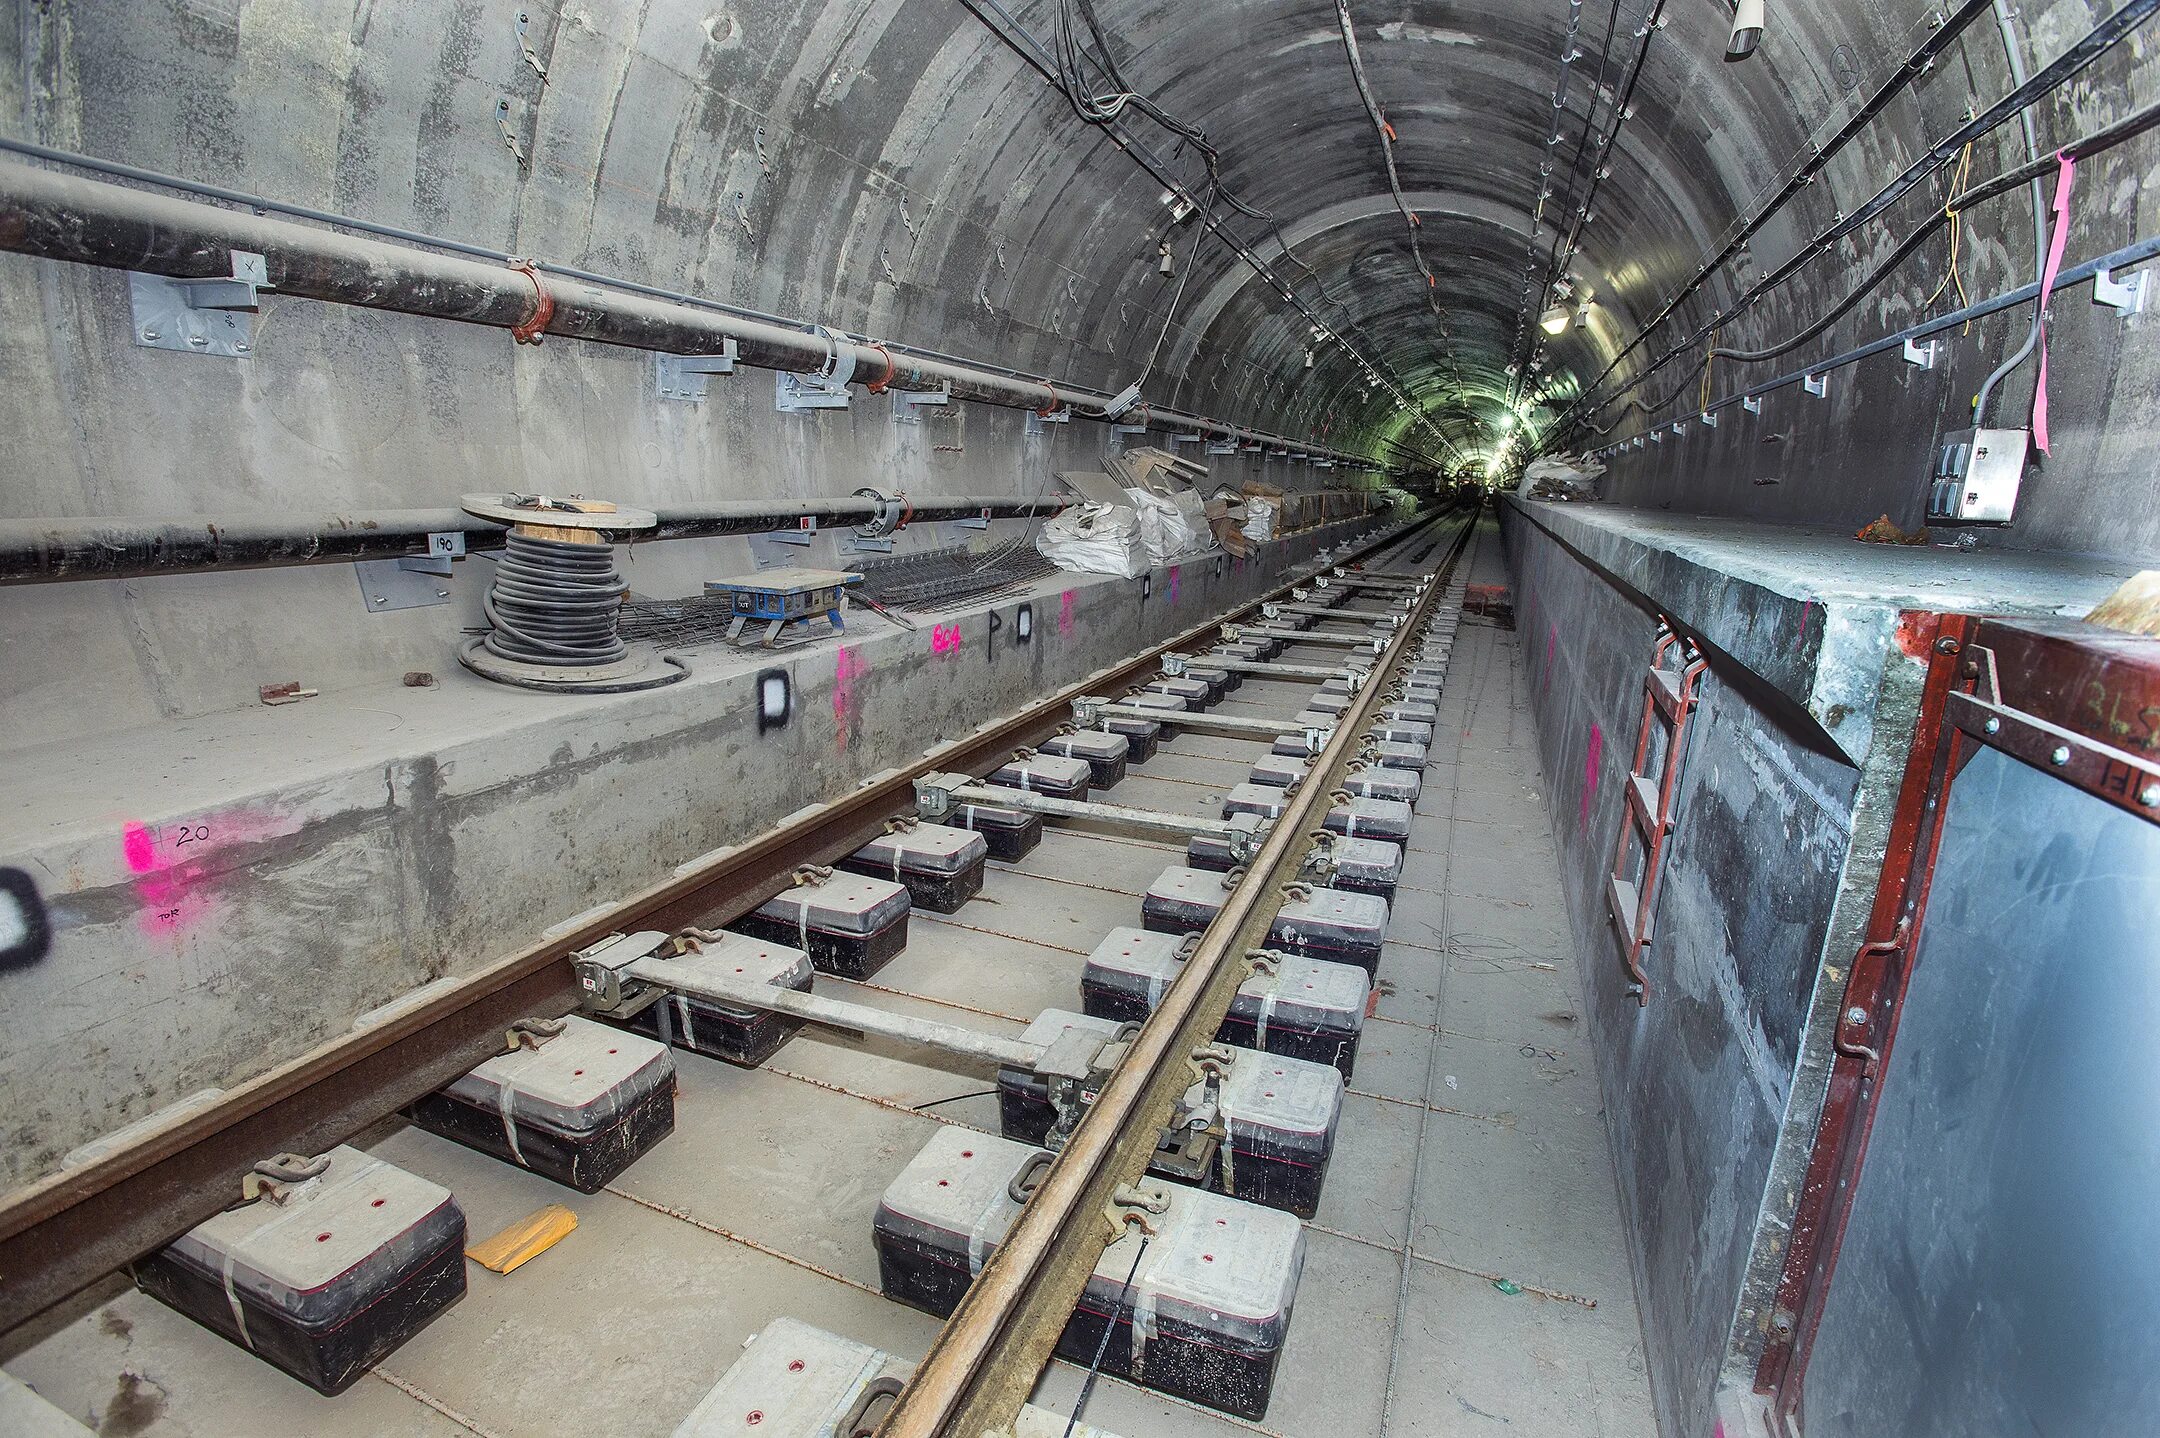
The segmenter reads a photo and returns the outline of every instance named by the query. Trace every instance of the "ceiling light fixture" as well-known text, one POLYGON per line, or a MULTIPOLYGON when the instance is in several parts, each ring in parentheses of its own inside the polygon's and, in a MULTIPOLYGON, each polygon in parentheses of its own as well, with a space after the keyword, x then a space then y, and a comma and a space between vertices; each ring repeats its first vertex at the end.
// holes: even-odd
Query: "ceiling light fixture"
POLYGON ((1547 334, 1556 336, 1567 330, 1571 317, 1566 305, 1554 305, 1546 310, 1541 317, 1540 326, 1547 334))
POLYGON ((1734 23, 1724 59, 1729 63, 1744 60, 1753 55, 1759 46, 1765 23, 1765 0, 1736 0, 1734 23))

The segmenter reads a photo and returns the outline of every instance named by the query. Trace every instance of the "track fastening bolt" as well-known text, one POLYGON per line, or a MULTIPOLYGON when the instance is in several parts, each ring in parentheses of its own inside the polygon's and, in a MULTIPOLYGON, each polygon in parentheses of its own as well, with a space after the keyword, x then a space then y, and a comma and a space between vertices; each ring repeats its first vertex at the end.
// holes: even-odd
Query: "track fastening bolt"
POLYGON ((1999 718, 1990 717, 1983 723, 1983 729, 1986 734, 1993 735, 1999 732, 2001 725, 1999 718))
POLYGON ((1858 1006, 1854 1006, 1847 1009, 1844 1016, 1846 1021, 1850 1024, 1858 1025, 1866 1022, 1868 1017, 1867 1011, 1863 1008, 1858 1006))
POLYGON ((2071 748, 2066 745, 2058 745, 2051 752, 2049 757, 2051 763, 2057 766, 2062 766, 2067 764, 2071 756, 2071 748))
POLYGON ((2160 784, 2149 784, 2140 792, 2139 799, 2142 804, 2149 807, 2160 806, 2160 784))

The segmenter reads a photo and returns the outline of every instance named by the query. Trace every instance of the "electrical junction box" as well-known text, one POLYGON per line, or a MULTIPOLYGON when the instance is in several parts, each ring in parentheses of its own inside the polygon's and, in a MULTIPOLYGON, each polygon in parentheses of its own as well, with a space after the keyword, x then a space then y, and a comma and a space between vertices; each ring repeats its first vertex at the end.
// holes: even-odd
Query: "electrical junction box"
POLYGON ((2022 479, 2029 440, 2027 430, 1979 428, 1954 431, 1945 436, 1932 478, 1927 514, 1929 520, 1975 523, 2008 523, 2012 517, 2022 479))

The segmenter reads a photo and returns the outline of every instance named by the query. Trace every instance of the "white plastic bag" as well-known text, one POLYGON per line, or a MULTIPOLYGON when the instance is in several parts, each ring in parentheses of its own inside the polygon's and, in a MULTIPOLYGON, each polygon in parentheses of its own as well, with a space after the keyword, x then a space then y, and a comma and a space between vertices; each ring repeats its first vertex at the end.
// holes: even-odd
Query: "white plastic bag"
POLYGON ((1213 548, 1216 542, 1207 521, 1203 502, 1191 491, 1182 491, 1172 500, 1138 490, 1132 490, 1137 508, 1140 537, 1147 553, 1153 561, 1160 563, 1213 548))
POLYGON ((1273 501, 1257 496, 1248 496, 1245 500, 1246 519, 1240 528, 1247 540, 1257 544, 1271 541, 1274 537, 1278 507, 1273 501))
POLYGON ((1518 490, 1519 498, 1572 501, 1594 500, 1597 496, 1594 481, 1607 469, 1602 461, 1578 455, 1563 454, 1556 456, 1543 456, 1531 461, 1525 468, 1518 490))
POLYGON ((1045 522, 1034 541, 1038 552, 1066 571, 1100 573, 1132 578, 1144 573, 1151 563, 1141 539, 1140 519, 1133 509, 1122 505, 1079 504, 1045 522))

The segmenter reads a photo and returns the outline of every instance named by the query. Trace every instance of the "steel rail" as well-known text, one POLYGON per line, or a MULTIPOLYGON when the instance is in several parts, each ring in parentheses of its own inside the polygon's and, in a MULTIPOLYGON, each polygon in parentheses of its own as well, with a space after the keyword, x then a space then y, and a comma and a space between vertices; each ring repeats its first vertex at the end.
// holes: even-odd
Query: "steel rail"
POLYGON ((733 345, 738 363, 903 391, 949 389, 951 397, 1047 413, 1066 408, 1088 417, 1245 443, 1257 441, 1299 455, 1363 468, 1373 463, 1366 457, 1175 410, 1144 407, 1120 418, 1105 413, 1114 397, 1091 389, 891 348, 823 326, 801 329, 582 280, 543 279, 546 273, 225 208, 0 159, 0 249, 63 262, 198 281, 229 279, 235 250, 263 257, 270 293, 495 327, 535 340, 549 334, 661 353, 717 356, 733 345))
MULTIPOLYGON (((987 1264, 982 1268, 877 1432, 879 1438, 973 1438, 1002 1431, 1017 1417, 1078 1301, 1090 1272, 1115 1233, 1109 1205, 1118 1186, 1139 1179, 1175 1098, 1191 1081, 1187 1057, 1213 1036, 1246 972, 1242 958, 1259 947, 1310 843, 1309 832, 1332 799, 1331 783, 1356 753, 1362 728, 1384 702, 1385 681, 1411 650, 1410 636, 1447 587, 1431 585, 1391 644, 1377 682, 1362 691, 1267 837, 1246 876, 1231 890, 1193 955, 1185 963, 987 1264)), ((1441 567, 1451 572, 1475 527, 1474 511, 1441 567)))
MULTIPOLYGON (((613 905, 580 914, 468 976, 369 1015, 352 1029, 233 1087, 219 1100, 138 1132, 90 1160, 0 1195, 0 1334, 11 1330, 224 1208, 256 1161, 279 1152, 321 1152, 456 1078, 499 1050, 504 1029, 519 1018, 567 1014, 580 1003, 571 956, 615 932, 725 925, 789 887, 797 867, 830 862, 879 837, 892 814, 913 811, 915 779, 935 771, 992 768, 1018 746, 1037 743, 1067 721, 1073 700, 1147 675, 1166 652, 1194 643, 1229 617, 1257 610, 1259 599, 1193 627, 824 804, 814 805, 741 845, 714 850, 613 905)), ((1391 528, 1357 547, 1360 554, 1381 550, 1432 523, 1437 515, 1391 528)))

